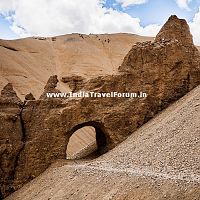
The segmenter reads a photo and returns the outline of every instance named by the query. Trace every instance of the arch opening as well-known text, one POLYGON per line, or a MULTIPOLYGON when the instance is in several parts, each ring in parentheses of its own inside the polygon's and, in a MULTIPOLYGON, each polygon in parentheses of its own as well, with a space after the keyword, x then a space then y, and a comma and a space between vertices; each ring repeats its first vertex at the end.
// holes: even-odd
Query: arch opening
POLYGON ((106 148, 108 141, 107 135, 105 133, 103 125, 99 123, 95 122, 85 122, 87 123, 80 124, 76 126, 70 131, 67 133, 68 139, 67 138, 66 153, 66 159, 92 159, 96 158, 106 152, 106 148))

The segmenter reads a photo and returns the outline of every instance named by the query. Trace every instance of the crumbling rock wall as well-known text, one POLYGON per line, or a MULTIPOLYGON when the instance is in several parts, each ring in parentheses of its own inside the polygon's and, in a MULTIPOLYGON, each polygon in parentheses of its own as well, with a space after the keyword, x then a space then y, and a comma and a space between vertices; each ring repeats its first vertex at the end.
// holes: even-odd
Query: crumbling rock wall
MULTIPOLYGON (((97 98, 63 99, 46 99, 46 92, 58 92, 56 85, 58 81, 56 76, 50 77, 44 92, 39 100, 34 100, 33 96, 27 98, 24 105, 14 103, 15 107, 11 109, 11 103, 6 108, 2 103, 0 108, 1 114, 1 150, 6 144, 6 139, 9 138, 9 145, 19 143, 19 147, 10 151, 7 150, 7 157, 0 157, 1 165, 4 170, 1 174, 1 190, 4 196, 12 192, 5 188, 9 186, 12 190, 16 190, 35 177, 42 173, 53 162, 57 159, 65 159, 66 155, 66 149, 69 139, 76 127, 81 127, 87 124, 93 125, 97 129, 104 133, 106 141, 106 145, 99 147, 102 152, 111 149, 126 138, 160 111, 195 87, 200 84, 200 56, 198 51, 194 45, 187 24, 183 21, 172 15, 161 30, 154 42, 139 43, 134 46, 127 55, 119 69, 118 75, 97 77, 86 82, 81 81, 81 91, 110 92, 114 91, 121 92, 137 92, 141 91, 148 94, 148 98, 97 98), (17 116, 15 122, 6 116, 17 116), (6 160, 7 165, 1 164, 6 160), (181 31, 181 34, 173 34, 181 31), (8 169, 7 173, 3 172, 8 169)), ((73 81, 72 79, 67 78, 66 82, 73 81)), ((1 96, 0 103, 4 101, 1 96)))
POLYGON ((53 75, 55 76, 51 76, 48 81, 45 87, 44 86, 44 91, 40 97, 40 99, 47 99, 47 95, 45 94, 50 93, 57 93, 61 92, 57 89, 56 88, 58 82, 57 75, 53 75))
POLYGON ((62 80, 61 81, 65 83, 68 83, 69 86, 72 91, 72 92, 76 92, 80 90, 84 87, 85 82, 85 78, 81 76, 73 75, 75 76, 68 76, 62 77, 62 80))
POLYGON ((157 35, 155 39, 155 41, 161 41, 174 40, 174 39, 179 41, 186 46, 194 45, 193 44, 193 38, 190 32, 189 27, 185 19, 179 19, 176 15, 172 15, 161 29, 159 33, 157 35))
POLYGON ((24 145, 23 140, 23 130, 21 120, 21 116, 22 102, 17 96, 13 89, 11 84, 7 84, 4 88, 1 93, 0 100, 0 177, 1 193, 5 196, 9 194, 15 190, 12 186, 14 178, 14 173, 17 165, 18 159, 19 154, 22 149, 24 145))

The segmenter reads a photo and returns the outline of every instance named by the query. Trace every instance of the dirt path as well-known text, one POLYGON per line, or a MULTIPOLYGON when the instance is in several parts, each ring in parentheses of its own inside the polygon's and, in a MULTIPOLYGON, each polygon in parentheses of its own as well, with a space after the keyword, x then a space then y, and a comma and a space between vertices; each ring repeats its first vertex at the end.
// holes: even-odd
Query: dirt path
POLYGON ((162 173, 157 171, 150 168, 139 167, 129 168, 118 168, 107 165, 108 166, 103 166, 103 165, 98 167, 96 166, 92 166, 85 164, 75 164, 66 166, 76 170, 81 170, 81 172, 85 172, 88 173, 92 171, 96 172, 99 171, 111 173, 114 173, 127 174, 131 176, 135 176, 148 177, 160 180, 174 180, 183 181, 200 183, 200 176, 198 175, 186 173, 171 174, 166 172, 165 174, 164 172, 162 173))

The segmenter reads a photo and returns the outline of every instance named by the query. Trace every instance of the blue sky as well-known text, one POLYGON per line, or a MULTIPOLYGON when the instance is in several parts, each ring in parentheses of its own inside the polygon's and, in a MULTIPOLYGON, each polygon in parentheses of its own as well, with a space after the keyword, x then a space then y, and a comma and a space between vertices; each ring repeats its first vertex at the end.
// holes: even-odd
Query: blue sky
POLYGON ((0 17, 0 38, 3 39, 12 39, 20 37, 12 31, 10 27, 10 22, 9 24, 8 20, 5 19, 5 16, 4 18, 1 14, 0 17))
POLYGON ((141 5, 133 6, 129 7, 126 11, 128 13, 132 16, 135 17, 139 17, 141 20, 142 25, 147 25, 153 23, 163 24, 168 18, 170 15, 174 15, 175 14, 180 18, 184 18, 190 21, 194 16, 197 11, 198 11, 198 7, 197 2, 196 4, 194 0, 190 5, 192 9, 191 11, 188 11, 184 9, 179 8, 174 0, 150 0, 149 3, 141 5))
MULTIPOLYGON (((34 2, 36 0, 29 0, 29 2, 22 0, 13 0, 19 5, 15 8, 13 4, 6 2, 12 2, 7 0, 1 0, 0 5, 0 38, 5 39, 12 39, 35 35, 54 35, 75 32, 80 32, 87 33, 91 32, 98 33, 109 32, 132 32, 138 34, 145 35, 149 34, 154 36, 160 25, 164 23, 170 15, 175 14, 180 18, 185 18, 188 22, 192 22, 195 16, 199 12, 200 0, 149 0, 145 3, 139 5, 134 3, 124 7, 122 2, 126 2, 143 1, 141 0, 106 0, 104 5, 99 8, 98 0, 84 0, 86 1, 75 0, 69 5, 69 0, 62 1, 58 0, 56 2, 45 4, 46 0, 39 0, 44 7, 46 6, 46 13, 40 8, 36 8, 34 2), (185 1, 189 9, 177 5, 177 1, 184 3, 185 1), (12 11, 12 21, 7 20, 5 16, 12 11), (158 27, 150 28, 145 28, 143 31, 143 27, 154 24, 158 27), (97 22, 86 20, 93 17, 96 18, 97 22), (88 11, 85 5, 80 5, 80 2, 87 4, 88 1, 88 11), (50 18, 59 20, 49 22, 50 18), (35 13, 31 12, 34 5, 35 9, 35 13), (137 22, 136 18, 140 18, 140 22, 137 22), (57 6, 57 10, 53 9, 57 6), (77 8, 75 4, 77 1, 77 8), (106 11, 102 8, 108 9, 106 11), (108 16, 106 13, 110 12, 108 16), (83 12, 89 12, 87 14, 83 12), (40 18, 36 16, 41 16, 40 18), (109 10, 111 8, 111 12, 109 10)), ((190 26, 194 27, 197 26, 200 21, 197 20, 196 24, 190 26)))
POLYGON ((123 9, 118 2, 117 5, 115 0, 107 0, 106 2, 106 6, 114 8, 123 12, 127 13, 133 17, 139 17, 141 21, 141 25, 145 26, 149 24, 155 23, 162 24, 168 19, 170 15, 177 15, 179 18, 183 18, 189 20, 187 21, 191 21, 198 10, 200 5, 200 0, 194 0, 189 3, 189 8, 190 6, 191 10, 181 9, 177 4, 175 0, 149 0, 147 4, 136 5, 130 6, 124 9, 123 9))

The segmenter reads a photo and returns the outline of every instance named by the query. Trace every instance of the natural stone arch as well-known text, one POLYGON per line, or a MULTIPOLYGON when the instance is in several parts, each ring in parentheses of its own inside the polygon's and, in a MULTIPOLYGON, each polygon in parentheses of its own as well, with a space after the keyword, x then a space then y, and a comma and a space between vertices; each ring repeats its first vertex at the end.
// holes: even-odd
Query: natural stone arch
POLYGON ((95 152, 99 155, 103 154, 104 153, 108 150, 108 146, 110 142, 110 138, 108 133, 107 133, 103 124, 103 123, 95 121, 90 121, 86 122, 80 123, 74 126, 73 127, 71 130, 67 131, 66 136, 66 147, 65 151, 67 152, 67 147, 69 143, 70 137, 78 130, 85 127, 94 127, 96 134, 97 152, 95 152))

